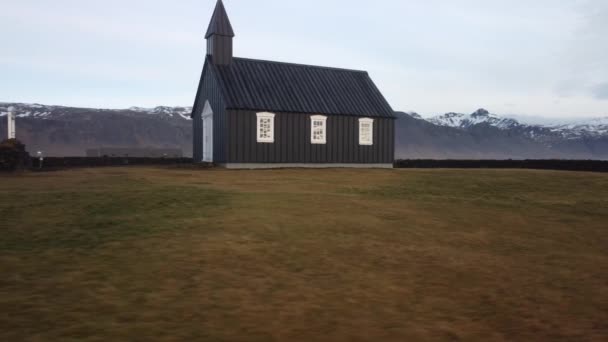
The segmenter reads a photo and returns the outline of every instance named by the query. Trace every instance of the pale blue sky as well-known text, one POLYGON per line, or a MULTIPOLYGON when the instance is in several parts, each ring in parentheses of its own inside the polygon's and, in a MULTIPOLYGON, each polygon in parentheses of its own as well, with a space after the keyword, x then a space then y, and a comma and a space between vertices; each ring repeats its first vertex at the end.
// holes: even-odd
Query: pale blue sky
MULTIPOLYGON (((368 70, 395 110, 415 110, 426 116, 452 111, 469 112, 483 106, 495 113, 559 117, 608 115, 608 0, 385 0, 381 1, 329 0, 224 0, 236 34, 234 46, 236 56, 368 70)), ((2 0, 0 15, 0 101, 11 101, 107 108, 124 108, 132 106, 192 105, 205 54, 204 34, 216 0, 2 0)))

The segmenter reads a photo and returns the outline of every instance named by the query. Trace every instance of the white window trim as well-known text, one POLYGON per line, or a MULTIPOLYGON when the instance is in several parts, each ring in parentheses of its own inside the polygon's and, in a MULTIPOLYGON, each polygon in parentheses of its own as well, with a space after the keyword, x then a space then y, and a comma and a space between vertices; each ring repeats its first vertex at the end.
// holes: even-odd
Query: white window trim
POLYGON ((371 146, 373 145, 374 137, 374 133, 373 135, 374 129, 374 120, 370 118, 362 118, 360 119, 359 120, 359 144, 362 145, 367 146, 371 146), (362 128, 363 124, 369 124, 370 126, 370 141, 364 141, 363 139, 362 132, 362 128))
POLYGON ((258 144, 259 143, 274 143, 274 128, 275 118, 276 114, 267 112, 259 112, 255 115, 257 115, 256 135, 258 144), (271 120, 270 129, 270 138, 262 138, 260 132, 261 134, 261 129, 260 122, 261 124, 261 119, 266 119, 269 118, 273 120, 271 120))
POLYGON ((327 142, 327 117, 325 116, 319 115, 315 115, 310 117, 311 119, 311 144, 326 144, 327 142), (315 140, 314 135, 314 122, 316 121, 320 121, 322 122, 323 134, 323 139, 317 140, 315 140))

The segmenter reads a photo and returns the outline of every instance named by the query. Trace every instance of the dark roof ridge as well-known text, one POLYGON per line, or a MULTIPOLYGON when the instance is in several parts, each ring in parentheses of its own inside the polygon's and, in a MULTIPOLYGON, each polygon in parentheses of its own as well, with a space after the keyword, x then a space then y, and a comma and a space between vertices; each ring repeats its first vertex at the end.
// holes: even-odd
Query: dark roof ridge
POLYGON ((294 66, 301 67, 306 67, 322 69, 341 71, 361 73, 368 74, 368 72, 364 70, 360 70, 343 68, 323 66, 307 64, 276 61, 249 58, 239 57, 233 57, 234 59, 247 61, 267 63, 281 64, 294 66))
POLYGON ((304 111, 284 110, 280 110, 264 108, 253 108, 234 106, 227 106, 226 109, 235 110, 246 111, 261 112, 263 111, 275 113, 300 114, 305 115, 314 115, 314 114, 326 116, 333 116, 337 115, 340 116, 363 117, 377 117, 372 115, 356 114, 351 113, 347 112, 325 113, 318 111, 304 111))

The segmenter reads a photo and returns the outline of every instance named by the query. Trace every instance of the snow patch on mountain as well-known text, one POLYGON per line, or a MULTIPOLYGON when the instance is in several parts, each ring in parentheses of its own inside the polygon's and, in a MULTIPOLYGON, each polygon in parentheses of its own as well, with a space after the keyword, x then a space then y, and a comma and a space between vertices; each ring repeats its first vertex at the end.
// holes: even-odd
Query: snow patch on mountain
MULTIPOLYGON (((8 115, 8 108, 12 106, 17 118, 35 118, 48 119, 62 116, 69 112, 73 112, 75 108, 56 106, 51 106, 39 104, 11 103, 0 103, 0 117, 8 115)), ((125 109, 100 109, 80 108, 84 111, 91 112, 91 111, 102 112, 112 112, 119 113, 130 112, 171 117, 178 117, 187 120, 191 120, 190 115, 193 107, 177 107, 159 106, 154 108, 132 107, 125 109)))
POLYGON ((190 115, 192 111, 192 107, 177 107, 160 106, 152 108, 131 107, 126 110, 140 113, 144 113, 152 115, 166 115, 172 117, 176 115, 188 120, 191 120, 190 115))
POLYGON ((129 108, 128 109, 128 110, 136 112, 150 113, 151 112, 155 109, 153 108, 146 108, 134 106, 129 108))
POLYGON ((420 115, 417 113, 413 111, 409 111, 407 112, 403 112, 413 118, 420 120, 424 120, 421 115, 420 115))
POLYGON ((522 124, 530 126, 538 126, 549 127, 567 124, 577 121, 591 119, 594 117, 575 118, 569 117, 555 117, 533 116, 513 114, 506 114, 502 117, 512 118, 522 124))
POLYGON ((604 137, 608 136, 608 117, 588 119, 584 119, 565 123, 557 120, 552 123, 548 122, 544 124, 539 123, 535 124, 527 123, 523 123, 514 118, 504 117, 490 113, 484 109, 480 109, 471 114, 449 113, 429 118, 427 121, 440 126, 445 126, 462 129, 467 129, 473 126, 481 124, 486 124, 504 130, 516 129, 534 140, 546 140, 548 136, 560 136, 566 139, 577 139, 589 137, 594 138, 604 137))
POLYGON ((29 117, 38 118, 44 118, 50 115, 57 108, 62 108, 57 106, 47 106, 39 104, 8 103, 0 103, 0 116, 8 116, 8 109, 12 107, 16 117, 19 118, 25 118, 29 117))
POLYGON ((571 123, 549 127, 553 132, 556 132, 567 138, 578 138, 582 136, 600 137, 601 136, 608 135, 608 117, 604 117, 602 118, 598 118, 587 120, 576 121, 571 123))
POLYGON ((455 113, 453 112, 430 118, 427 121, 440 126, 445 126, 459 128, 467 128, 475 125, 484 123, 503 129, 511 128, 520 124, 516 120, 509 118, 503 118, 497 115, 489 113, 486 109, 480 109, 471 114, 467 114, 455 113))

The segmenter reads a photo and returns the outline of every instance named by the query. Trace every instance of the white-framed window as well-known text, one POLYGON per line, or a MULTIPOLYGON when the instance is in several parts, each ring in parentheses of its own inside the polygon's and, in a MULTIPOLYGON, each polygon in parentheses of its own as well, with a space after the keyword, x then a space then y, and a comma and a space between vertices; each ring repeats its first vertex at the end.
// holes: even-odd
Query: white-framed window
POLYGON ((369 118, 363 118, 359 119, 359 144, 362 145, 373 145, 373 126, 374 120, 369 118))
POLYGON ((257 115, 257 143, 274 143, 274 124, 275 114, 267 112, 258 112, 257 115))
POLYGON ((327 126, 327 116, 316 115, 311 117, 311 144, 326 144, 327 126))

